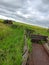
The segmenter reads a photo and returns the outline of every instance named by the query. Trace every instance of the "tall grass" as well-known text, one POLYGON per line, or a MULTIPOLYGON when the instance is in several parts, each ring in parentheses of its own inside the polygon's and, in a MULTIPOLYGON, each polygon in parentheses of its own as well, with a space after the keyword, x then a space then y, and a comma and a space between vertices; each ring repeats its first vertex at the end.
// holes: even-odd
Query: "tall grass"
POLYGON ((11 24, 11 26, 1 23, 0 24, 0 65, 21 65, 22 61, 23 48, 24 44, 24 29, 19 27, 15 28, 17 27, 14 28, 11 24))
MULTIPOLYGON (((12 25, 4 24, 3 23, 4 20, 0 20, 0 65, 21 65, 22 63, 22 57, 24 44, 24 29, 27 29, 34 30, 33 34, 40 34, 49 36, 49 32, 48 34, 47 29, 35 26, 32 26, 25 24, 20 23, 16 22, 18 23, 14 22, 13 23, 12 25)), ((31 46, 31 41, 28 37, 27 40, 28 49, 30 52, 32 47, 31 46)))

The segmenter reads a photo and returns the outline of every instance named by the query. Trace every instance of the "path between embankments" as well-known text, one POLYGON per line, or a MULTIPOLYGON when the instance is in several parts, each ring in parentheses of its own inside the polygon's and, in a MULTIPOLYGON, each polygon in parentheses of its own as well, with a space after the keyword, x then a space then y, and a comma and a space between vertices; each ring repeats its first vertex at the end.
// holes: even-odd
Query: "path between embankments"
POLYGON ((28 61, 29 64, 27 65, 49 65, 49 57, 45 51, 42 45, 40 44, 34 43, 36 44, 32 44, 32 48, 33 46, 32 51, 32 52, 29 58, 29 63, 28 61))

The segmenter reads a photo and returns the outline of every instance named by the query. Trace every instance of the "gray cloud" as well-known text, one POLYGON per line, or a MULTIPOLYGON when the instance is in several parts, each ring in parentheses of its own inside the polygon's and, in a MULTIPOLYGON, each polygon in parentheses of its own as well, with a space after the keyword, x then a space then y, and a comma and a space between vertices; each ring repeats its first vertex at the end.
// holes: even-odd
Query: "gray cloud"
POLYGON ((10 17, 16 20, 24 21, 26 23, 35 24, 39 25, 43 26, 41 25, 48 27, 49 25, 48 26, 49 22, 49 0, 0 0, 0 15, 7 16, 5 17, 10 17))
POLYGON ((49 5, 49 0, 42 0, 43 3, 49 5))

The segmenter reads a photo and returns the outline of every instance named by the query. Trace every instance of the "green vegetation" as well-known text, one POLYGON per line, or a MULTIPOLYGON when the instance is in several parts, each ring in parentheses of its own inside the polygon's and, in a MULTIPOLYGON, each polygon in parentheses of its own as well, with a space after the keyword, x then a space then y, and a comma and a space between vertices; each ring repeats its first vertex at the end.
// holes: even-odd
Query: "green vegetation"
MULTIPOLYGON (((12 25, 2 23, 4 22, 4 20, 0 20, 0 65, 21 65, 22 63, 22 58, 24 45, 24 29, 26 29, 22 26, 20 25, 16 25, 18 24, 14 22, 12 25)), ((27 47, 30 47, 32 45, 30 43, 27 44, 29 45, 31 45, 27 47)))
POLYGON ((32 50, 32 43, 30 38, 27 38, 27 43, 29 52, 33 51, 32 50))
MULTIPOLYGON (((29 29, 33 31, 34 30, 33 34, 40 34, 49 36, 49 32, 48 34, 47 29, 35 26, 28 25, 26 24, 20 23, 16 22, 18 23, 14 22, 13 23, 12 25, 2 23, 4 22, 4 20, 0 20, 0 65, 21 65, 22 63, 23 47, 24 47, 24 29, 29 29)), ((30 38, 27 38, 27 40, 28 50, 31 51, 31 42, 30 38)))
POLYGON ((21 29, 20 27, 18 28, 17 26, 17 29, 15 25, 15 28, 12 24, 11 26, 1 23, 0 24, 0 65, 21 65, 22 61, 21 59, 22 59, 23 50, 24 42, 24 30, 21 26, 21 29))
POLYGON ((39 34, 47 36, 49 36, 49 32, 48 31, 49 29, 40 27, 38 26, 34 26, 30 25, 17 22, 18 23, 14 22, 15 24, 26 28, 27 29, 28 29, 32 30, 33 34, 39 34))

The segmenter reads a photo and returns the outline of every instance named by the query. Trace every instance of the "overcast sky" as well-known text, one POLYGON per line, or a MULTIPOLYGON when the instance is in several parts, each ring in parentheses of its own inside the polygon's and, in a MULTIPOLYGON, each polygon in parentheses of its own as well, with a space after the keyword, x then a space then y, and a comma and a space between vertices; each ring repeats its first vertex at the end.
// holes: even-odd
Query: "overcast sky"
POLYGON ((18 20, 23 22, 33 24, 42 26, 49 27, 49 0, 0 0, 0 18, 10 18, 14 20, 18 20))

